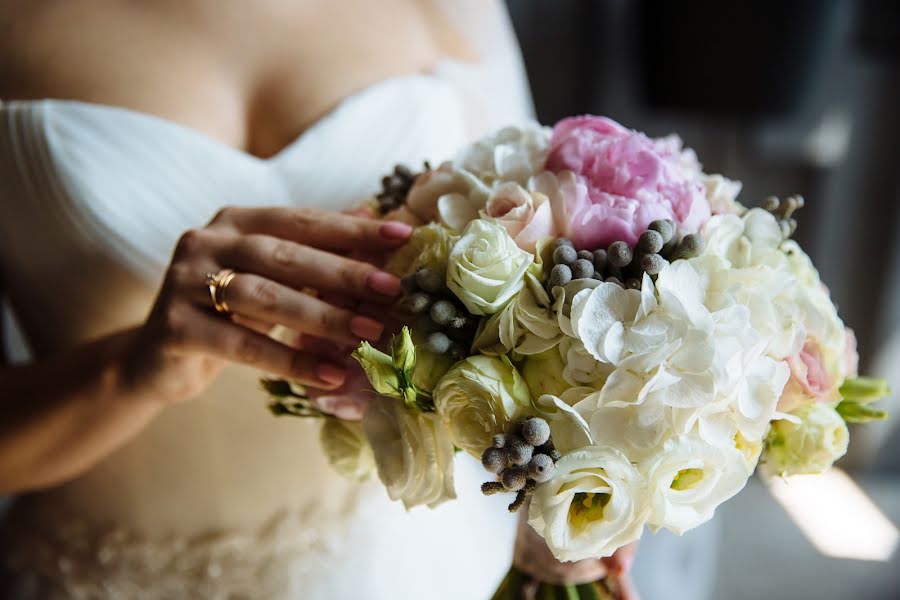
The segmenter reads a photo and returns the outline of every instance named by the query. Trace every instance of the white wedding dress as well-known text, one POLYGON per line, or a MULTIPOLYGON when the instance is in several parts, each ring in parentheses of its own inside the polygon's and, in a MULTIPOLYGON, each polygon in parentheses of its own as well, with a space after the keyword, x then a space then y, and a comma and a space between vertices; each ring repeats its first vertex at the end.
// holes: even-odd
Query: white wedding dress
MULTIPOLYGON (((31 599, 332 599, 475 599, 488 597, 509 564, 514 523, 505 511, 505 499, 480 496, 481 468, 474 460, 458 459, 458 500, 433 511, 418 509, 409 513, 390 501, 377 483, 346 483, 326 465, 318 447, 316 423, 271 417, 253 370, 232 366, 200 399, 167 409, 135 439, 87 473, 60 487, 19 498, 0 524, 0 558, 11 579, 0 597, 31 599)), ((0 106, 0 268, 19 305, 42 318, 29 332, 63 349, 144 320, 180 232, 204 225, 222 205, 282 205, 337 209, 354 207, 378 190, 380 179, 397 161, 413 166, 449 158, 460 145, 491 129, 531 117, 530 98, 507 15, 493 2, 445 0, 443 8, 483 58, 479 65, 443 60, 431 73, 386 79, 348 98, 276 156, 263 161, 174 122, 122 108, 62 100, 9 102, 0 106)))

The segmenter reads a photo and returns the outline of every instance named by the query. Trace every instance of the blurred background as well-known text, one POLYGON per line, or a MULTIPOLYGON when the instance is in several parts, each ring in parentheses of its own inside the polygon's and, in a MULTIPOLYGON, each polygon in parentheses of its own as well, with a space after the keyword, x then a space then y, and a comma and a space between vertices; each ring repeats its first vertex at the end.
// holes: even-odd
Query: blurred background
MULTIPOLYGON (((676 132, 696 151, 707 172, 720 172, 745 184, 739 200, 752 207, 768 195, 802 194, 807 200, 796 237, 815 262, 845 321, 860 338, 861 372, 885 377, 900 392, 900 177, 900 2, 889 0, 696 1, 606 0, 507 0, 523 53, 540 122, 550 124, 567 115, 590 113, 606 115, 655 137, 676 132)), ((900 599, 900 558, 895 551, 900 508, 900 402, 896 393, 884 403, 893 419, 852 431, 851 453, 840 464, 847 474, 781 485, 771 490, 758 480, 720 509, 715 522, 697 531, 702 538, 682 540, 685 549, 637 560, 643 600, 691 598, 704 581, 674 583, 667 573, 698 568, 690 544, 719 539, 709 597, 736 600, 755 598, 828 599, 836 598, 900 599)))

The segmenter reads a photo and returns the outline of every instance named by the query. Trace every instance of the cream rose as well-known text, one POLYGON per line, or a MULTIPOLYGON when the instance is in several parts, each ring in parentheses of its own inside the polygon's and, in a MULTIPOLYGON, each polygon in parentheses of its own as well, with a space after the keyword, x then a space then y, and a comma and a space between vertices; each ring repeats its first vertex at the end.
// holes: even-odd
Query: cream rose
POLYGON ((566 366, 558 348, 553 348, 544 352, 526 357, 521 366, 521 373, 533 398, 538 398, 545 394, 560 396, 572 386, 563 378, 563 372, 566 366))
POLYGON ((555 474, 551 480, 538 486, 533 496, 529 512, 529 523, 545 540, 548 546, 558 560, 569 561, 610 556, 618 548, 640 538, 647 514, 646 495, 643 478, 622 453, 610 447, 590 446, 566 454, 557 462, 555 474))
POLYGON ((813 404, 804 407, 787 418, 774 421, 766 441, 765 452, 761 464, 765 473, 776 476, 783 476, 799 474, 816 474, 824 472, 838 459, 846 453, 849 440, 849 432, 843 419, 834 408, 825 404, 813 404))
POLYGON ((400 277, 413 273, 418 267, 425 267, 441 273, 445 273, 450 249, 457 238, 448 229, 440 225, 432 223, 428 225, 417 227, 406 244, 391 254, 389 259, 385 266, 385 270, 400 277))
POLYGON ((541 353, 558 345, 564 336, 560 329, 558 319, 548 295, 537 278, 531 273, 525 273, 525 284, 520 292, 501 310, 482 322, 473 344, 473 351, 502 354, 513 352, 526 356, 541 353))
POLYGON ((518 248, 503 226, 483 219, 478 219, 471 222, 454 245, 449 255, 447 271, 447 286, 464 304, 470 313, 477 315, 491 315, 500 310, 524 286, 524 275, 534 260, 534 255, 518 248))
POLYGON ((448 500, 457 498, 453 482, 454 448, 445 428, 441 426, 438 414, 410 410, 398 399, 377 396, 370 404, 363 422, 363 428, 372 448, 379 477, 392 500, 401 500, 407 509, 421 504, 433 508, 448 500))
POLYGON ((494 435, 507 432, 511 423, 532 412, 531 398, 526 383, 506 356, 497 357, 477 355, 461 360, 444 377, 433 392, 434 404, 454 444, 478 459, 491 443, 494 435))
POLYGON ((327 417, 320 431, 320 440, 323 451, 330 465, 339 473, 348 478, 356 480, 366 480, 375 469, 375 464, 372 449, 365 435, 360 422, 327 417))

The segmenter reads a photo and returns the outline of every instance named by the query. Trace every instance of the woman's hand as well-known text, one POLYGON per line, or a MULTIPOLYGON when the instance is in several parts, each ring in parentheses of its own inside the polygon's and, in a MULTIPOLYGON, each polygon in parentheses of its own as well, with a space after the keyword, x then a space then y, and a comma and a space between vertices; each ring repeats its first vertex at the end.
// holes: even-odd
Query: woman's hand
MULTIPOLYGON (((388 304, 400 291, 400 280, 368 263, 344 257, 340 254, 379 255, 401 246, 413 230, 407 223, 380 221, 326 211, 280 208, 225 208, 203 229, 189 231, 180 238, 157 301, 146 323, 134 337, 125 362, 126 380, 144 395, 167 403, 191 398, 204 390, 225 362, 239 363, 314 387, 329 389, 341 387, 346 377, 346 367, 322 353, 285 345, 264 334, 276 324, 343 346, 355 346, 362 339, 376 341, 385 330, 382 322, 355 310, 358 304, 388 304), (238 273, 223 292, 232 318, 215 312, 206 282, 207 274, 216 272, 228 267, 238 273), (341 299, 338 307, 301 290, 310 290, 341 299)), ((371 306, 362 312, 372 314, 371 306)))

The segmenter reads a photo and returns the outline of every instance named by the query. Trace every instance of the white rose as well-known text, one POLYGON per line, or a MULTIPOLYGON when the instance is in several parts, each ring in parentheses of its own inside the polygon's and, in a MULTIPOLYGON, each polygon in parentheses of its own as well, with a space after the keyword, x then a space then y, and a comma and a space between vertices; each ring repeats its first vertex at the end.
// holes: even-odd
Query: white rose
POLYGON ((490 188, 475 175, 464 169, 459 168, 450 162, 445 162, 437 169, 425 172, 417 178, 407 197, 406 206, 416 217, 425 222, 438 222, 456 231, 462 230, 471 220, 475 219, 486 204, 490 193, 490 188))
POLYGON ((538 486, 532 498, 529 514, 529 523, 545 540, 548 546, 558 560, 569 561, 609 556, 620 547, 640 538, 647 512, 645 486, 642 477, 622 453, 610 447, 589 446, 566 454, 557 462, 554 476, 551 480, 538 486))
POLYGON ((494 435, 507 432, 511 424, 530 413, 532 409, 531 397, 526 384, 519 373, 506 356, 497 357, 480 355, 473 355, 459 362, 444 376, 433 392, 434 404, 453 443, 459 448, 478 458, 491 443, 494 435))
POLYGON ((535 259, 533 255, 518 248, 504 228, 497 224, 483 219, 476 219, 470 223, 452 249, 448 260, 447 279, 448 288, 462 301, 470 313, 477 315, 491 315, 500 310, 524 286, 524 275, 535 259))
POLYGON ((771 430, 766 440, 765 454, 761 463, 765 472, 770 475, 819 474, 830 468, 834 462, 846 453, 849 440, 849 433, 845 422, 835 409, 826 404, 816 403, 805 407, 792 414, 792 418, 781 419, 773 422, 771 430))
POLYGON ((553 348, 544 352, 526 357, 521 366, 521 373, 533 398, 538 398, 545 394, 551 394, 555 396, 560 396, 572 386, 562 377, 565 365, 558 349, 553 348))
POLYGON ((320 431, 320 442, 327 460, 336 471, 347 478, 358 480, 366 480, 375 468, 374 458, 371 446, 366 438, 360 422, 327 417, 320 431))
POLYGON ((739 181, 732 181, 718 174, 702 174, 700 179, 705 188, 706 196, 711 208, 713 214, 731 214, 740 215, 748 210, 736 200, 742 188, 742 183, 739 181))
POLYGON ((708 444, 697 438, 689 435, 668 441, 654 457, 641 464, 639 468, 647 481, 652 508, 648 524, 653 528, 665 528, 680 534, 711 519, 717 506, 737 494, 745 485, 753 469, 742 452, 735 447, 724 448, 708 444))
POLYGON ((557 345, 564 337, 558 323, 558 319, 551 305, 551 300, 538 279, 531 273, 525 273, 525 287, 503 309, 482 322, 472 346, 473 350, 503 354, 513 352, 526 356, 541 353, 557 345))
POLYGON ((530 177, 542 170, 549 148, 551 130, 533 122, 522 126, 510 126, 487 135, 460 150, 454 162, 464 169, 470 171, 489 184, 499 180, 514 181, 524 186, 530 177))
POLYGON ((380 396, 372 399, 363 422, 364 430, 372 448, 379 477, 392 500, 401 500, 407 509, 420 505, 426 505, 432 509, 445 501, 457 498, 453 481, 454 453, 453 445, 437 414, 408 410, 399 399, 380 396))

